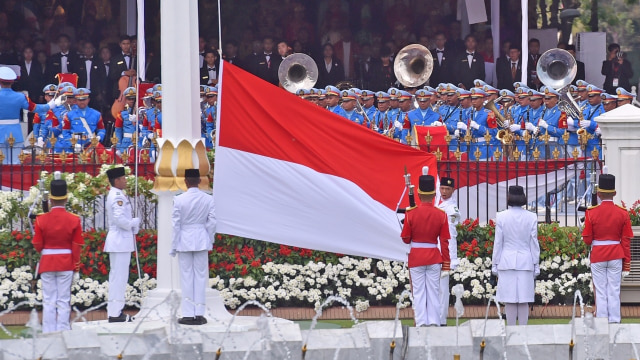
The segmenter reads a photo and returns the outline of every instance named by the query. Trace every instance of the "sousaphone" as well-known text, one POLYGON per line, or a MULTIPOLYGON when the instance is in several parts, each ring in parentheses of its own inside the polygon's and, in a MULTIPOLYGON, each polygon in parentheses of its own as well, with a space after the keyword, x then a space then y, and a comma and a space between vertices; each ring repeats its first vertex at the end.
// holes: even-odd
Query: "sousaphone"
POLYGON ((308 89, 313 87, 316 83, 318 79, 318 69, 314 60, 308 55, 301 53, 294 53, 294 54, 287 56, 281 63, 278 70, 278 76, 283 88, 292 93, 294 93, 300 89, 308 89))
POLYGON ((405 87, 417 87, 426 83, 430 77, 434 66, 433 58, 430 51, 425 47, 419 44, 410 44, 401 49, 394 59, 394 72, 398 81, 405 87))

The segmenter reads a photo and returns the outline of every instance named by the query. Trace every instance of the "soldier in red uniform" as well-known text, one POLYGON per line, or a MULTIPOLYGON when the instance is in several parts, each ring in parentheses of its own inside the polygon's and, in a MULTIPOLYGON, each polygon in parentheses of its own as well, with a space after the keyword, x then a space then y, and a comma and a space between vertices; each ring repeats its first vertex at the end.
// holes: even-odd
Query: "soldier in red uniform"
POLYGON ((42 281, 43 303, 43 332, 70 330, 70 304, 72 280, 78 277, 78 273, 81 249, 84 244, 80 219, 79 217, 66 211, 65 206, 67 199, 67 183, 63 180, 52 180, 50 191, 51 208, 50 212, 40 215, 36 219, 34 228, 35 234, 32 242, 36 251, 41 253, 39 271, 42 281))
POLYGON ((596 316, 608 318, 609 323, 620 323, 621 319, 620 310, 620 291, 621 279, 630 273, 630 240, 633 235, 629 214, 625 208, 613 203, 613 198, 616 194, 615 187, 615 176, 608 174, 603 174, 599 176, 598 196, 601 200, 601 204, 589 208, 586 212, 584 229, 582 235, 586 244, 591 246, 590 263, 591 261, 592 280, 595 288, 596 316))
POLYGON ((408 258, 413 296, 413 303, 416 326, 440 326, 440 310, 439 287, 441 274, 447 277, 450 267, 450 257, 448 249, 448 241, 450 237, 448 219, 446 212, 434 206, 433 201, 435 194, 435 178, 430 175, 422 175, 419 179, 419 188, 418 192, 421 204, 416 208, 407 212, 401 236, 404 243, 411 244, 411 248, 408 258), (441 252, 438 247, 438 241, 440 245, 441 252))

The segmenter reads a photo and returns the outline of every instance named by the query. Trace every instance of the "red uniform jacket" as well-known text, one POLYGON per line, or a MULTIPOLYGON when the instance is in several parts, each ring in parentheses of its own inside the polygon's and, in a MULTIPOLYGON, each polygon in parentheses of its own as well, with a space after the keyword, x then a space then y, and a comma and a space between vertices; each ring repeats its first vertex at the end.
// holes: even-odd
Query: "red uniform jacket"
POLYGON ((39 215, 36 219, 34 229, 35 233, 32 241, 35 249, 40 253, 44 249, 69 249, 72 253, 42 255, 40 262, 39 273, 59 271, 77 271, 79 265, 81 248, 85 244, 82 235, 82 229, 79 217, 66 211, 63 207, 53 207, 49 213, 39 215))
POLYGON ((595 240, 609 240, 618 241, 619 244, 592 246, 590 257, 590 261, 593 263, 619 259, 623 259, 623 271, 630 271, 630 240, 633 235, 629 215, 626 209, 614 204, 613 201, 603 201, 601 204, 590 208, 586 211, 585 220, 585 224, 582 235, 584 240, 587 245, 592 245, 595 240))
POLYGON ((409 268, 443 263, 442 271, 448 271, 450 268, 450 257, 448 249, 448 241, 450 237, 447 213, 429 203, 422 203, 416 208, 406 213, 404 225, 401 236, 403 241, 408 244, 412 243, 428 243, 437 245, 440 240, 440 249, 445 249, 441 252, 437 247, 431 248, 420 248, 412 247, 409 254, 408 263, 409 268))

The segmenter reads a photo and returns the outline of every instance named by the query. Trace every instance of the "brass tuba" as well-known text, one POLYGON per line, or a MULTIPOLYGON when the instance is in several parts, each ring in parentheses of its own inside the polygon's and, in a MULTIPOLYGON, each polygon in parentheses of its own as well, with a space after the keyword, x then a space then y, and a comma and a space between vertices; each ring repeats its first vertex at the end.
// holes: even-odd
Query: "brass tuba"
POLYGON ((503 96, 501 96, 496 99, 487 101, 483 106, 487 109, 491 111, 495 114, 498 126, 502 128, 504 128, 508 127, 508 122, 506 118, 500 113, 495 104, 499 102, 503 99, 503 96))
POLYGON ((583 119, 581 110, 569 92, 569 86, 575 77, 577 72, 577 66, 575 58, 566 50, 554 48, 549 50, 542 54, 537 64, 536 70, 540 81, 549 87, 556 89, 561 95, 558 106, 570 116, 575 119, 583 119))
POLYGON ((298 90, 312 88, 316 83, 318 79, 318 69, 314 60, 308 55, 301 53, 294 53, 294 54, 287 56, 281 63, 278 69, 278 78, 284 89, 294 94, 298 90))
POLYGON ((401 49, 395 58, 394 63, 394 72, 398 81, 405 87, 417 87, 427 82, 430 77, 433 70, 433 58, 430 51, 425 47, 419 44, 410 44, 401 49))

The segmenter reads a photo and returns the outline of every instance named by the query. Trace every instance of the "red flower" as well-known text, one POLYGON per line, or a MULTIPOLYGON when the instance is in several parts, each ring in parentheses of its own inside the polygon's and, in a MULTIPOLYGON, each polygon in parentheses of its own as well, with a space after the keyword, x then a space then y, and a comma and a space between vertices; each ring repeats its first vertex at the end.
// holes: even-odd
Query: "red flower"
POLYGON ((280 255, 284 256, 288 256, 290 255, 292 251, 291 250, 288 246, 284 245, 280 245, 280 255))
POLYGON ((250 266, 255 268, 260 267, 261 263, 260 264, 260 260, 255 260, 251 262, 250 266))
POLYGON ((243 266, 240 274, 242 275, 240 276, 246 276, 248 272, 247 269, 247 267, 245 266, 243 266))

